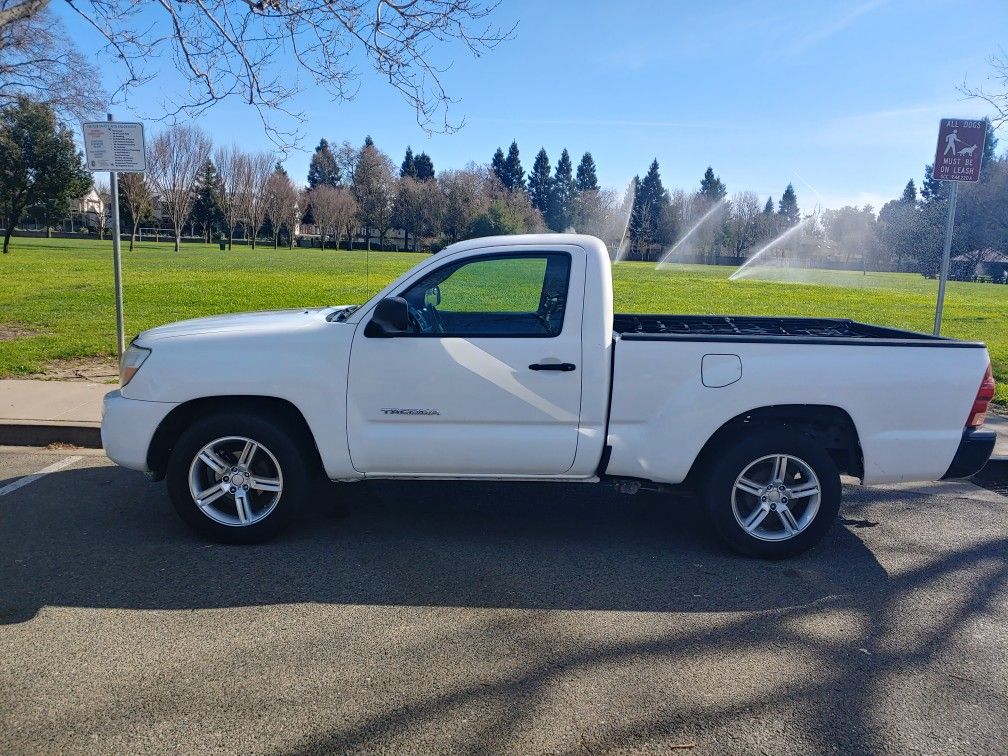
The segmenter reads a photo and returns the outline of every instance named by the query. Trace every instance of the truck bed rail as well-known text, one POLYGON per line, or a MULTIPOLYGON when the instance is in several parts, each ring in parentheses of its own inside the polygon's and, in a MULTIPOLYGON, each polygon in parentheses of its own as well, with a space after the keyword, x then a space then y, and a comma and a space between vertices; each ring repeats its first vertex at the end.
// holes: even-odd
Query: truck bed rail
POLYGON ((964 342, 932 335, 862 323, 846 319, 807 318, 767 316, 732 316, 653 314, 615 314, 613 330, 624 338, 724 340, 741 341, 775 339, 790 341, 841 343, 882 343, 891 345, 926 346, 983 346, 972 342, 964 342))

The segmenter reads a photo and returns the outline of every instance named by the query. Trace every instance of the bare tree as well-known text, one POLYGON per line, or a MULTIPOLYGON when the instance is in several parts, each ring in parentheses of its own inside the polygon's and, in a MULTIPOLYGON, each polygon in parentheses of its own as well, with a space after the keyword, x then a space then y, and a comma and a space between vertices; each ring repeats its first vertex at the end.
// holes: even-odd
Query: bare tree
POLYGON ((0 105, 14 101, 19 93, 49 105, 62 117, 74 121, 83 120, 101 111, 107 97, 99 85, 100 77, 97 71, 76 49, 61 22, 49 11, 42 9, 46 2, 16 3, 0 0, 0 105))
POLYGON ((298 208, 298 192, 286 172, 282 170, 275 170, 269 177, 266 184, 266 215, 270 220, 273 232, 274 249, 278 248, 280 232, 283 227, 287 228, 291 246, 293 246, 294 233, 298 208))
POLYGON ((990 121, 996 128, 1008 122, 1008 52, 1002 48, 998 53, 991 57, 990 62, 992 70, 988 77, 993 84, 987 87, 983 85, 971 86, 964 80, 963 84, 957 88, 966 96, 982 100, 989 104, 994 110, 990 121))
POLYGON ((321 240, 322 249, 324 249, 327 236, 332 236, 337 247, 343 230, 350 224, 358 209, 356 202, 347 190, 343 188, 337 188, 326 185, 320 185, 310 190, 307 195, 321 240))
POLYGON ((442 227, 449 240, 453 242, 463 238, 474 219, 488 208, 488 199, 486 195, 485 176, 483 172, 467 168, 463 170, 444 170, 439 173, 437 181, 441 189, 442 227))
POLYGON ((112 207, 111 200, 111 194, 108 183, 103 182, 94 182, 94 188, 100 202, 95 210, 97 229, 100 241, 104 239, 104 233, 110 219, 112 207))
POLYGON ((242 199, 248 174, 247 167, 247 155, 233 144, 229 147, 218 147, 214 153, 213 161, 220 179, 220 193, 219 202, 228 234, 228 250, 232 249, 235 228, 241 219, 242 199))
POLYGON ((196 195, 194 189, 211 151, 211 141, 199 127, 187 125, 173 125, 157 135, 151 143, 147 160, 148 174, 164 214, 168 215, 172 222, 175 235, 175 251, 179 250, 183 228, 192 210, 196 195))
POLYGON ((273 170, 275 162, 275 156, 268 152, 260 152, 249 155, 246 162, 247 170, 246 190, 243 196, 243 215, 247 222, 246 226, 251 238, 251 248, 255 249, 258 232, 263 225, 267 216, 267 185, 273 170))
POLYGON ((757 238, 759 227, 758 221, 761 208, 759 198, 753 191, 743 191, 735 194, 731 201, 729 225, 731 239, 736 257, 741 257, 748 248, 754 244, 757 238))
POLYGON ((129 250, 133 250, 139 226, 144 219, 150 216, 153 210, 153 201, 151 191, 143 173, 121 173, 118 177, 118 185, 121 205, 125 208, 131 228, 131 234, 129 250))
MULTIPOLYGON (((450 51, 460 49, 477 56, 493 48, 512 34, 489 21, 496 4, 493 0, 351 0, 308 2, 289 0, 162 0, 154 4, 131 0, 66 0, 68 8, 106 40, 105 52, 122 72, 119 91, 123 94, 153 79, 166 60, 172 60, 187 85, 170 99, 178 105, 166 115, 195 118, 220 101, 237 99, 257 111, 268 133, 280 145, 291 146, 303 115, 289 107, 299 91, 298 77, 289 75, 290 60, 338 100, 352 99, 358 87, 354 63, 362 57, 414 108, 418 122, 426 129, 451 130, 457 127, 447 116, 451 100, 442 83, 443 72, 451 65, 450 51)), ((46 5, 45 0, 4 0, 0 8, 0 29, 39 15, 46 5)))

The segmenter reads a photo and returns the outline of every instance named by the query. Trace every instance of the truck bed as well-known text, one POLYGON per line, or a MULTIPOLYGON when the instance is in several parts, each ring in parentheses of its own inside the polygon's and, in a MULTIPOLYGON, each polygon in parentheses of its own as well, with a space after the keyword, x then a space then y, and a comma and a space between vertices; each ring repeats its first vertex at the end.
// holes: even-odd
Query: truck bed
POLYGON ((845 319, 805 318, 788 317, 649 314, 614 314, 614 330, 621 338, 631 340, 767 341, 819 343, 881 344, 886 345, 983 347, 978 343, 966 342, 915 332, 883 327, 845 319))

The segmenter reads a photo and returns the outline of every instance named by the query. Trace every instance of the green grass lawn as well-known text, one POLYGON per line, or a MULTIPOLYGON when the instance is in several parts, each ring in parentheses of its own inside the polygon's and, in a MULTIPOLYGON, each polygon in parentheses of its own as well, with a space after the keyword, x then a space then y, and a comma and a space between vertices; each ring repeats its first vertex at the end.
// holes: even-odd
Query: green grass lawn
MULTIPOLYGON (((366 277, 364 252, 240 248, 221 253, 216 246, 186 245, 176 254, 168 244, 140 243, 134 252, 122 253, 127 339, 147 328, 171 321, 215 313, 361 302, 424 256, 405 253, 371 253, 366 277)), ((751 279, 729 281, 730 267, 676 265, 657 271, 652 264, 625 262, 614 267, 616 309, 622 312, 712 313, 841 317, 928 332, 932 325, 937 283, 914 274, 831 272, 809 272, 819 283, 785 283, 751 279)), ((116 349, 110 241, 14 238, 9 255, 0 257, 0 326, 16 326, 30 332, 12 340, 0 340, 0 377, 38 373, 56 359, 112 355, 116 349)), ((951 282, 947 290, 943 335, 986 341, 993 359, 1000 403, 1008 403, 1008 286, 951 282)))

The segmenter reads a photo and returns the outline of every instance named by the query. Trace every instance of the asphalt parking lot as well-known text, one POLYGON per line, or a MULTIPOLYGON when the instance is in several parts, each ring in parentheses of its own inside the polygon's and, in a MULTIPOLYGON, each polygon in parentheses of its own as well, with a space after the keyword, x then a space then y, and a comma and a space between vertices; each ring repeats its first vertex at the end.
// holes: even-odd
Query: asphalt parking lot
POLYGON ((177 521, 162 486, 114 466, 97 452, 0 449, 0 487, 55 463, 67 466, 0 497, 0 752, 93 753, 223 752, 548 753, 1005 753, 1008 745, 1008 498, 968 485, 847 490, 843 519, 819 548, 797 560, 769 564, 731 555, 711 536, 689 500, 648 493, 629 498, 598 486, 490 485, 378 482, 336 487, 275 544, 233 548, 198 541, 177 521))

